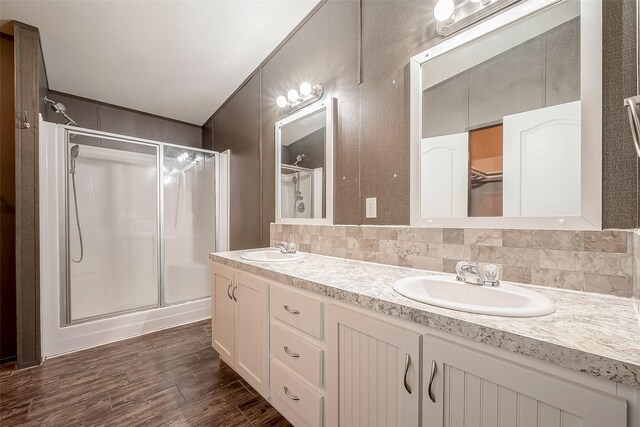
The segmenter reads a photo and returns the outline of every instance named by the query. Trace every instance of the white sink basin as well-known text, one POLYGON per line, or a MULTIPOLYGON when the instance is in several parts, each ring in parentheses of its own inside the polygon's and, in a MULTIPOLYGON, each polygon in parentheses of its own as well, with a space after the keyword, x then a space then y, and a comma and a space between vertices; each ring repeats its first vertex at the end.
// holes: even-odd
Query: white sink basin
POLYGON ((279 262, 296 261, 300 260, 304 258, 304 253, 297 253, 293 254, 283 253, 278 249, 265 249, 263 250, 258 250, 245 253, 240 255, 240 258, 245 259, 250 261, 263 262, 279 262))
POLYGON ((406 277, 394 283, 393 289, 400 294, 408 298, 435 306, 467 312, 499 316, 516 317, 532 317, 541 316, 553 313, 556 309, 554 303, 548 298, 536 292, 502 282, 499 287, 487 287, 457 282, 454 276, 440 275, 406 277))

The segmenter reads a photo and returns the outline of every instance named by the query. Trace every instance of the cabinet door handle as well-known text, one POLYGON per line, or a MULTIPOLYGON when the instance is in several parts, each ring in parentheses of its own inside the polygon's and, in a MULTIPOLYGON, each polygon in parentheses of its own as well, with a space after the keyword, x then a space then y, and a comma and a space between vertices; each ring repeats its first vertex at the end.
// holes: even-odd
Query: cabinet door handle
POLYGON ((285 310, 291 314, 296 315, 300 314, 300 311, 298 310, 289 308, 289 306, 285 304, 284 307, 285 310))
POLYGON ((408 383, 407 379, 409 367, 411 363, 411 358, 409 354, 407 352, 405 360, 404 381, 404 386, 406 390, 410 395, 412 392, 410 385, 408 383))
POLYGON ((231 282, 228 287, 227 292, 229 299, 233 299, 231 294, 231 290, 232 284, 231 282))
POLYGON ((298 358, 301 356, 297 353, 291 352, 287 346, 284 346, 284 350, 290 357, 294 358, 298 358))
POLYGON ((436 402, 436 398, 433 392, 432 387, 435 375, 437 371, 437 364, 435 360, 432 360, 431 370, 430 377, 428 385, 428 393, 430 400, 434 403, 436 402))
POLYGON ((236 284, 233 289, 232 292, 232 296, 233 300, 237 302, 238 301, 235 295, 236 290, 237 288, 237 284, 236 284))
POLYGON ((291 400, 298 401, 301 399, 299 397, 291 394, 286 386, 284 386, 284 392, 288 398, 289 397, 291 400))

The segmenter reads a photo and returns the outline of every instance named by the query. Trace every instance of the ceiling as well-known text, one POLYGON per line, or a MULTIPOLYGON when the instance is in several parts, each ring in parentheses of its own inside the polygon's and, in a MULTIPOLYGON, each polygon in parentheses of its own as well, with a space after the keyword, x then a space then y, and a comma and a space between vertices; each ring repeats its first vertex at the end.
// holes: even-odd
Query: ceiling
POLYGON ((130 108, 199 125, 203 124, 212 114, 316 5, 320 0, 272 0, 250 1, 241 0, 121 1, 94 0, 90 1, 50 1, 0 0, 0 17, 3 21, 15 19, 39 28, 50 89, 130 108))

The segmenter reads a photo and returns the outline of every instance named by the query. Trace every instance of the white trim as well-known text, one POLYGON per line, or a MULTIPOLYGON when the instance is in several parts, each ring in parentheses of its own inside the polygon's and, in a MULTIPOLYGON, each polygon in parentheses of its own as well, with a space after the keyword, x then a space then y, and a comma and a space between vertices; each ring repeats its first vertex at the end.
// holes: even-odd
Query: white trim
POLYGON ((230 208, 230 165, 231 151, 227 150, 215 156, 217 160, 216 167, 217 171, 216 178, 216 190, 217 194, 216 201, 216 251, 224 252, 229 250, 229 230, 230 208))
POLYGON ((336 98, 331 97, 320 102, 315 103, 308 107, 302 109, 280 121, 275 123, 275 186, 276 190, 275 211, 275 222, 283 224, 300 224, 333 225, 333 177, 334 157, 333 153, 336 129, 335 129, 337 105, 336 98), (281 162, 281 129, 285 125, 322 110, 326 109, 325 153, 326 175, 326 218, 282 218, 281 209, 281 182, 280 178, 281 162))
POLYGON ((581 118, 582 146, 581 216, 573 217, 543 217, 537 218, 515 217, 490 217, 440 218, 428 219, 420 217, 420 150, 422 106, 422 76, 421 67, 424 63, 529 15, 559 2, 556 0, 527 0, 516 6, 411 58, 410 65, 410 225, 416 227, 439 228, 472 228, 561 229, 600 230, 602 226, 602 35, 602 2, 591 0, 563 0, 580 2, 581 16, 581 90, 582 112, 581 118))

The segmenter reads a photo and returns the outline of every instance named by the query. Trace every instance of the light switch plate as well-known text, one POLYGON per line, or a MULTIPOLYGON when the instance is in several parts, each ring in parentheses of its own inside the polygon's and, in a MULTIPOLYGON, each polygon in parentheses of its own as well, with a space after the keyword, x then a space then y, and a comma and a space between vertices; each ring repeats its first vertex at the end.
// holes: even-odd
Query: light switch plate
POLYGON ((375 198, 366 198, 366 212, 365 217, 368 218, 377 218, 377 199, 375 198))

